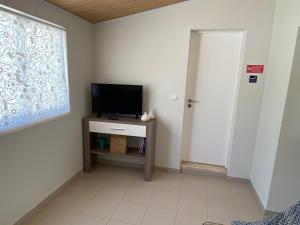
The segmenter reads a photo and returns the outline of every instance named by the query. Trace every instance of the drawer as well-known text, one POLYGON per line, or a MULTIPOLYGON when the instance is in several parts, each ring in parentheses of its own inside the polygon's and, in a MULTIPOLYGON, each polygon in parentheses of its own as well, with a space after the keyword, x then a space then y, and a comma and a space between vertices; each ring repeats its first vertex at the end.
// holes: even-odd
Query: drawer
POLYGON ((142 137, 146 137, 146 126, 137 125, 127 124, 114 123, 104 122, 93 121, 89 121, 89 131, 91 132, 100 133, 113 134, 120 135, 133 136, 142 137))

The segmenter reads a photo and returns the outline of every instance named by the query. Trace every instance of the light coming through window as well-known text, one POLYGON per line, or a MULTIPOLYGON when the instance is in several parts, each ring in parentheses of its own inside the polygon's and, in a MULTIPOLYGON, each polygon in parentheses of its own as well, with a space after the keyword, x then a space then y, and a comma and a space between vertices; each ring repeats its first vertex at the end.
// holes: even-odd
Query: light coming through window
POLYGON ((66 33, 64 28, 58 26, 0 5, 0 135, 22 127, 57 117, 70 111, 67 63, 66 52, 66 33))

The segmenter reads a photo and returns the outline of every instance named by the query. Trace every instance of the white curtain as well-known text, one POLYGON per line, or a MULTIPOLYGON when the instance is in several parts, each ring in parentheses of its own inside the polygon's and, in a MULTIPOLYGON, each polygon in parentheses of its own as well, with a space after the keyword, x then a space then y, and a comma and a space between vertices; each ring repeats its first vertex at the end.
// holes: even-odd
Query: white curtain
POLYGON ((69 98, 68 77, 66 55, 66 34, 64 30, 50 24, 4 9, 0 8, 0 134, 35 123, 62 115, 70 111, 69 98))

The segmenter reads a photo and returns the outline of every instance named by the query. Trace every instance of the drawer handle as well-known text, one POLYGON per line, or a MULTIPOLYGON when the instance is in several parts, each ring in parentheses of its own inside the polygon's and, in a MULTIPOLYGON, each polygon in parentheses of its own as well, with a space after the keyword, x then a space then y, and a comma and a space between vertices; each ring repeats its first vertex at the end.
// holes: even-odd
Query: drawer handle
POLYGON ((122 128, 112 127, 109 129, 114 130, 124 131, 126 129, 122 128))

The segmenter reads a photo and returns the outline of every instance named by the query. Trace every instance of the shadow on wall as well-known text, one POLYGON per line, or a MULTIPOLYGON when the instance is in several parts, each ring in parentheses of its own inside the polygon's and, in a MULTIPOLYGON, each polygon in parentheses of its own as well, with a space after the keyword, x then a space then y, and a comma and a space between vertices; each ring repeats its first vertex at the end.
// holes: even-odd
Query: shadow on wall
POLYGON ((169 133, 172 131, 168 128, 167 124, 162 121, 164 120, 159 119, 159 115, 157 109, 155 112, 155 108, 150 99, 151 95, 150 93, 154 91, 146 84, 140 84, 143 85, 143 113, 145 112, 149 113, 150 109, 154 110, 155 116, 157 120, 156 135, 156 141, 155 146, 156 150, 155 159, 155 166, 161 166, 167 163, 171 163, 170 161, 171 149, 166 149, 162 147, 164 146, 170 146, 171 141, 170 140, 171 134, 169 133))
POLYGON ((171 165, 172 163, 172 145, 171 141, 172 131, 168 126, 168 125, 161 120, 159 119, 158 115, 156 115, 157 119, 156 136, 156 148, 155 165, 159 167, 163 165, 171 165), (167 148, 162 148, 162 146, 164 146, 167 148), (160 156, 160 158, 157 157, 160 156))

